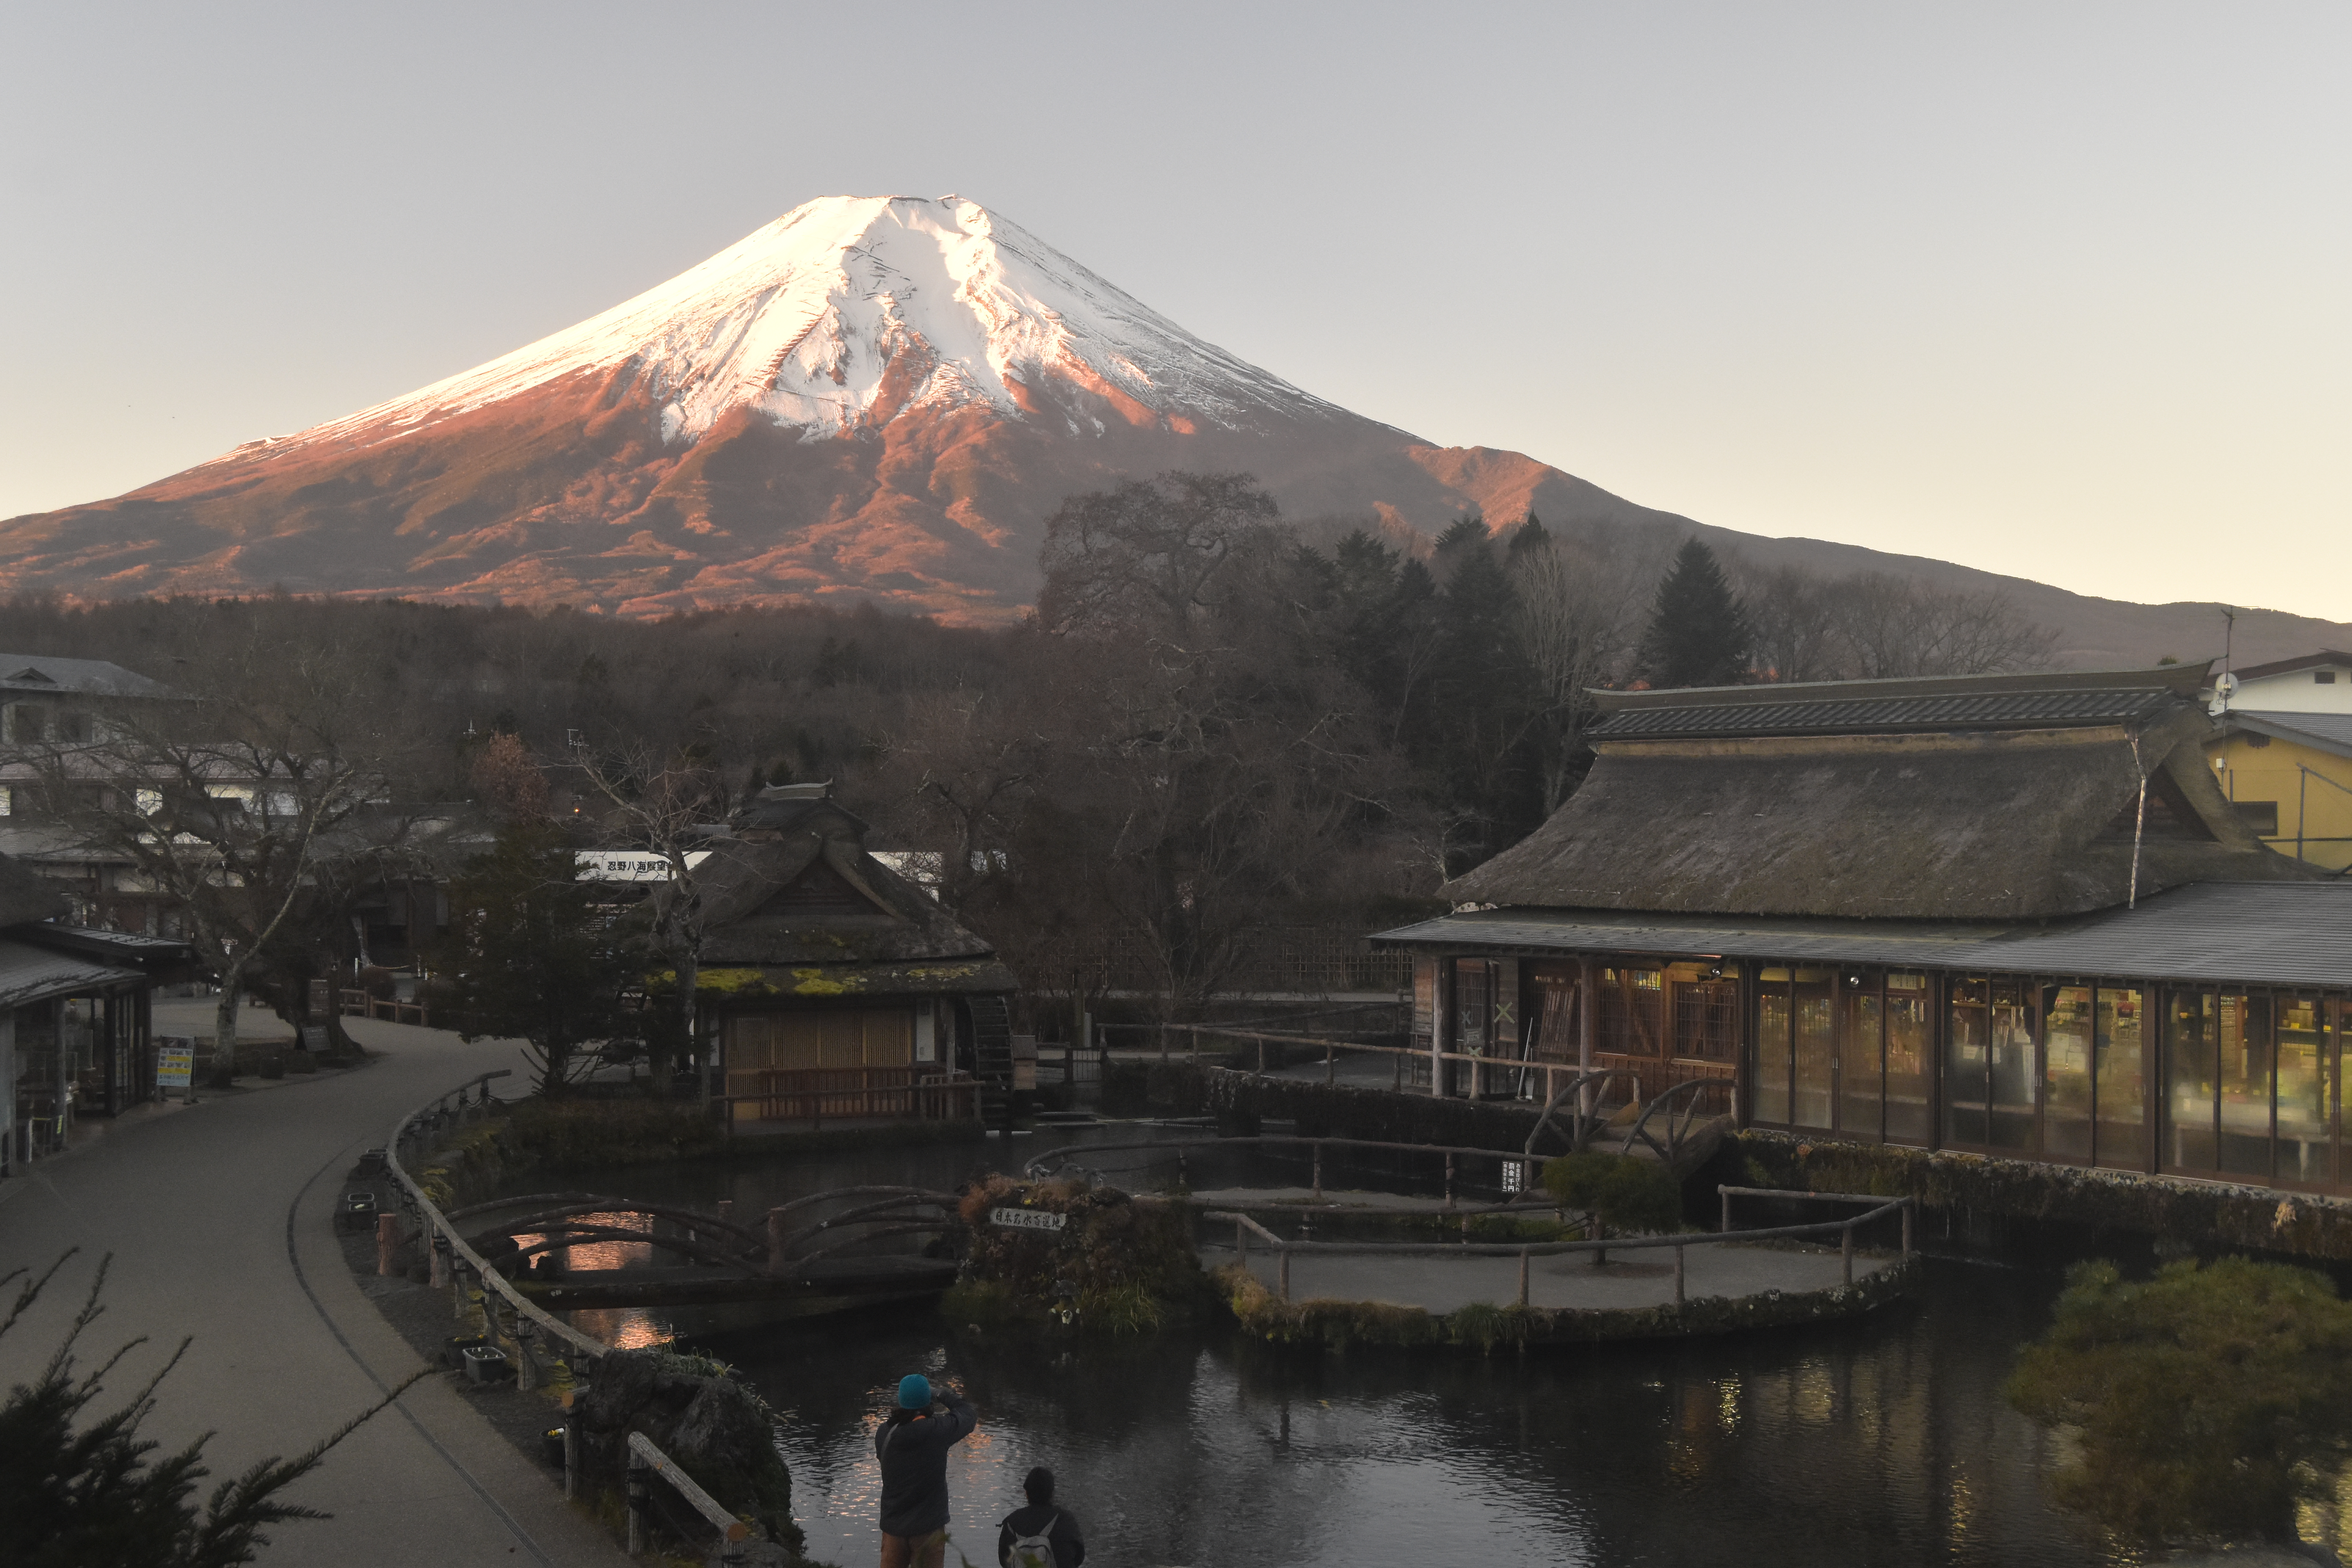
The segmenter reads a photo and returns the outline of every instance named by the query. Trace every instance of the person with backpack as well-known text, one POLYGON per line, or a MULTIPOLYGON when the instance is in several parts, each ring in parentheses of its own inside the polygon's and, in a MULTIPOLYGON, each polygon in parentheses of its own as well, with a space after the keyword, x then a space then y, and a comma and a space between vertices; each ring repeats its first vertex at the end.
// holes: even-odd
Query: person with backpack
POLYGON ((945 1471, 948 1449, 977 1427, 975 1406, 950 1389, 938 1391, 944 1410, 935 1411, 933 1387, 921 1373, 909 1373, 898 1384, 897 1405, 875 1436, 882 1482, 879 1512, 881 1568, 942 1568, 950 1511, 945 1471))
POLYGON ((1003 1521, 1000 1530, 999 1558, 1001 1568, 1080 1568, 1087 1552, 1076 1519, 1054 1504, 1055 1476, 1048 1468, 1033 1468, 1023 1484, 1028 1505, 1014 1511, 1003 1521))

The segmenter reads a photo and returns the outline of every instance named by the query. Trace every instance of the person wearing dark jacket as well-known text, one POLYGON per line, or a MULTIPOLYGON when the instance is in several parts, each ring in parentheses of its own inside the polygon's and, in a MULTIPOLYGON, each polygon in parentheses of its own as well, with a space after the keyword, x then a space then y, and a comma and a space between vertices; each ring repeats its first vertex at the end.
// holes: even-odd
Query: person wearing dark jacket
POLYGON ((950 1390, 939 1391, 943 1411, 933 1410, 933 1388, 922 1374, 908 1374, 899 1384, 896 1406, 875 1436, 882 1482, 879 1513, 881 1568, 941 1568, 950 1513, 945 1471, 948 1449, 977 1427, 977 1414, 973 1405, 950 1390))
POLYGON ((1045 1535, 1052 1552, 1052 1568, 1080 1568, 1087 1552, 1076 1519, 1054 1503, 1055 1477, 1050 1469, 1041 1467, 1031 1469, 1023 1485, 1028 1505, 1013 1512, 1002 1522, 997 1556, 1002 1568, 1014 1568, 1013 1550, 1015 1541, 1045 1535))

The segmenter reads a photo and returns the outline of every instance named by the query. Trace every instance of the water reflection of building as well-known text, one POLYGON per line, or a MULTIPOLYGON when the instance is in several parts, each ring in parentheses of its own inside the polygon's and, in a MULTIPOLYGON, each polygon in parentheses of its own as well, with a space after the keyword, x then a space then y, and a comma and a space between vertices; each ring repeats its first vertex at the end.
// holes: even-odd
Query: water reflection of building
MULTIPOLYGON (((1691 1078, 1713 1079, 1744 1123, 1870 1142, 2314 1188, 2352 1185, 2352 1131, 2341 1114, 2352 1010, 2352 883, 2273 850, 2225 795, 2206 755, 2218 732, 2200 699, 2203 666, 2138 672, 1861 682, 1602 694, 1593 771, 1584 787, 1535 835, 1452 885, 1458 911, 1381 939, 1416 954, 1417 1027, 1430 1047, 1629 1069, 1648 1097, 1691 1078)), ((1494 1092, 1506 1074, 1438 1073, 1451 1093, 1494 1092)))

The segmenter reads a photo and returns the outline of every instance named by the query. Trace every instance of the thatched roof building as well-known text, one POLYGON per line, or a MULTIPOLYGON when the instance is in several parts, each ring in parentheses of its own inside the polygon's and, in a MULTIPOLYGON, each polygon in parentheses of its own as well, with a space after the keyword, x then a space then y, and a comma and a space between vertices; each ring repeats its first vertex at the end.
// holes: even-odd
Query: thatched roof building
POLYGON ((1010 1079, 1008 997, 1017 984, 985 939, 961 926, 938 900, 866 849, 866 825, 831 798, 828 785, 770 786, 747 805, 709 847, 685 888, 664 888, 656 899, 694 898, 699 906, 701 1011, 719 1040, 731 1125, 850 1117, 973 1115, 980 1110, 978 1077, 1010 1079))
POLYGON ((2118 673, 1854 682, 1600 694, 1602 720, 1590 733, 1598 757, 1583 787, 1533 836, 1449 885, 1457 904, 1773 915, 1923 919, 2047 919, 2105 908, 2169 887, 2212 880, 2300 879, 2315 873, 2266 847, 2222 795, 2203 759, 2212 725, 2197 701, 2205 666, 2118 673))

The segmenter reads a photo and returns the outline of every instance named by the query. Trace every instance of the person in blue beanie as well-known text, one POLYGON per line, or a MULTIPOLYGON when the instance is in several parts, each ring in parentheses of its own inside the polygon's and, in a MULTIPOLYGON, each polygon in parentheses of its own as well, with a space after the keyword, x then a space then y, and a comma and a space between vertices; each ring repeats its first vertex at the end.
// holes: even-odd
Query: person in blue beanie
POLYGON ((977 1427, 975 1406, 950 1389, 937 1390, 941 1410, 934 1407, 934 1389, 923 1374, 910 1373, 898 1384, 897 1403, 875 1437, 882 1480, 879 1511, 881 1568, 941 1568, 950 1514, 945 1470, 948 1449, 977 1427))

